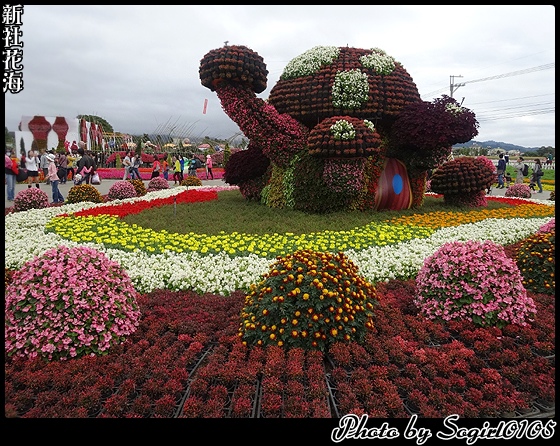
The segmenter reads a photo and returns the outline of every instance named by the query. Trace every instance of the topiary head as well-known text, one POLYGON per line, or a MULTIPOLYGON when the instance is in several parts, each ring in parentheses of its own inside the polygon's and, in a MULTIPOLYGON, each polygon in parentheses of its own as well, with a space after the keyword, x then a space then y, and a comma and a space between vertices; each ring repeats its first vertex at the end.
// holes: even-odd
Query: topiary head
POLYGON ((301 250, 284 257, 278 257, 259 283, 252 285, 250 294, 246 296, 245 305, 241 313, 241 323, 239 335, 245 345, 274 345, 289 348, 300 348, 326 351, 331 344, 337 342, 363 341, 367 330, 373 328, 373 309, 377 297, 375 288, 358 274, 358 267, 342 253, 335 254, 308 250, 301 250))
POLYGON ((46 193, 42 190, 38 188, 32 187, 18 192, 14 199, 14 212, 26 211, 32 209, 43 209, 49 207, 49 199, 46 193))
POLYGON ((118 264, 92 248, 80 246, 71 248, 62 245, 51 249, 23 265, 13 276, 12 281, 6 288, 5 307, 5 349, 7 354, 26 358, 41 357, 50 360, 104 354, 112 347, 120 343, 138 328, 140 316, 137 300, 138 295, 127 272, 118 264))
POLYGON ((120 199, 132 198, 137 196, 136 190, 133 184, 125 180, 126 181, 118 181, 113 184, 110 188, 108 192, 108 197, 107 197, 109 201, 120 199))
POLYGON ((416 278, 416 287, 415 304, 419 307, 421 314, 430 319, 442 321, 461 320, 471 321, 476 325, 486 327, 494 326, 501 328, 510 323, 526 325, 536 312, 534 300, 527 296, 520 272, 514 261, 507 257, 503 247, 491 241, 457 241, 443 244, 433 255, 426 258, 416 278))
POLYGON ((554 294, 555 290, 555 226, 545 232, 537 232, 521 242, 517 250, 516 257, 516 263, 522 275, 525 288, 536 293, 550 294, 554 294))
POLYGON ((95 203, 103 203, 104 201, 103 197, 100 193, 94 186, 87 184, 83 184, 79 185, 76 185, 71 188, 68 193, 67 200, 68 203, 92 202, 95 203))

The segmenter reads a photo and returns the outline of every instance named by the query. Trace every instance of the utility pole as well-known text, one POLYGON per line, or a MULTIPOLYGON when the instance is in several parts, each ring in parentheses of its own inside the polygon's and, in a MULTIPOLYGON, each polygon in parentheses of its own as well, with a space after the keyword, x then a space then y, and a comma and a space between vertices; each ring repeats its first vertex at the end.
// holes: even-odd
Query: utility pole
POLYGON ((460 87, 465 85, 465 83, 454 84, 454 80, 457 76, 457 78, 461 78, 464 76, 460 75, 456 75, 458 76, 452 75, 450 75, 450 97, 453 98, 453 95, 456 90, 460 87))

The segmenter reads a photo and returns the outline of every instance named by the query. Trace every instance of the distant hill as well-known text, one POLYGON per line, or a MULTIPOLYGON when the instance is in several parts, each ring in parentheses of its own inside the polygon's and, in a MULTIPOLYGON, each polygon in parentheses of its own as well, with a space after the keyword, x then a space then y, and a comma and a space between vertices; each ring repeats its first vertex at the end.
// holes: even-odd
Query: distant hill
POLYGON ((500 148, 507 151, 514 150, 518 150, 523 153, 531 151, 535 151, 541 147, 528 147, 520 146, 503 142, 497 142, 492 140, 488 141, 479 141, 471 140, 470 142, 464 143, 454 145, 453 148, 468 148, 478 146, 478 147, 495 149, 496 148, 500 148))

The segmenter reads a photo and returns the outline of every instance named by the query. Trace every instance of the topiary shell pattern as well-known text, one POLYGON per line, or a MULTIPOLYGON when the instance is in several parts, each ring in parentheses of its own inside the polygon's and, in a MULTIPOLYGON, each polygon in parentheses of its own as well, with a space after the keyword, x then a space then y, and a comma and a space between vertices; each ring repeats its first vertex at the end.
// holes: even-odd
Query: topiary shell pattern
POLYGON ((386 74, 380 74, 367 62, 367 58, 376 57, 389 57, 381 50, 340 47, 337 55, 329 63, 326 59, 314 72, 304 76, 291 78, 281 78, 271 90, 268 101, 272 105, 281 113, 287 113, 311 129, 319 122, 328 117, 343 115, 364 119, 376 120, 394 119, 406 104, 420 101, 420 97, 417 87, 412 78, 399 62, 394 62, 394 69, 386 74), (347 72, 351 70, 357 70, 367 75, 368 93, 368 100, 360 107, 355 109, 345 108, 338 108, 333 105, 333 87, 336 75, 341 72, 347 72))

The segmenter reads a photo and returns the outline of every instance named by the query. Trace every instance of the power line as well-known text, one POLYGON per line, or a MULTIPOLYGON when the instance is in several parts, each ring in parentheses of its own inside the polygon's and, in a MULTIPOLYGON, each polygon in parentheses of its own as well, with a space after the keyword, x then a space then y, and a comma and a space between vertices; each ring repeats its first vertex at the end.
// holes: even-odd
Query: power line
MULTIPOLYGON (((537 71, 547 70, 555 67, 555 62, 547 64, 522 70, 512 72, 475 80, 462 82, 463 86, 465 84, 497 79, 514 76, 525 74, 537 71)), ((422 97, 427 96, 433 96, 448 90, 450 87, 446 87, 426 94, 421 95, 422 97)))

